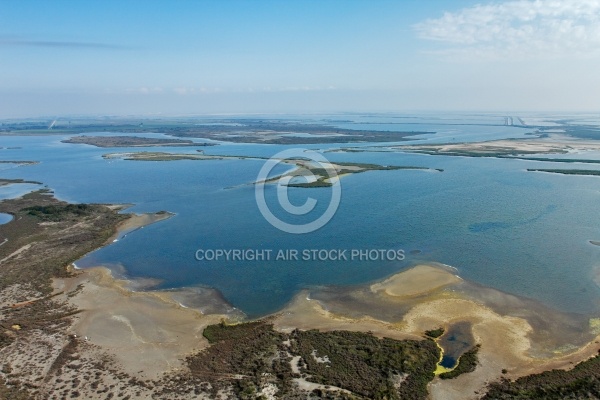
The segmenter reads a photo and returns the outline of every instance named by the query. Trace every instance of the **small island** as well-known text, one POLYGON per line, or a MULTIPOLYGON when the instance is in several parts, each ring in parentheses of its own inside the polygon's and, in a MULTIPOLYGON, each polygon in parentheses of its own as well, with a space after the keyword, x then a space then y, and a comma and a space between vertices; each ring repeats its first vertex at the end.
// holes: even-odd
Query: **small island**
MULTIPOLYGON (((328 187, 333 185, 332 179, 348 175, 370 171, 409 170, 430 170, 430 168, 417 166, 393 166, 363 163, 339 162, 331 163, 325 168, 320 164, 311 160, 299 159, 284 160, 285 163, 296 165, 297 168, 282 175, 266 180, 265 183, 276 181, 289 176, 290 180, 286 186, 291 187, 305 188, 328 187), (292 182, 292 178, 304 177, 304 182, 292 182)), ((442 170, 437 169, 440 173, 442 170)))
POLYGON ((200 150, 197 154, 157 152, 150 152, 145 151, 141 152, 115 153, 104 154, 102 158, 109 159, 120 159, 128 161, 169 161, 192 160, 211 160, 234 159, 240 159, 240 157, 219 156, 207 155, 203 154, 200 150))
MULTIPOLYGON (((400 166, 345 162, 335 162, 329 164, 330 168, 324 168, 321 164, 309 159, 298 158, 296 159, 285 159, 279 160, 283 163, 296 166, 293 170, 257 183, 273 183, 283 178, 289 178, 287 187, 306 188, 328 187, 332 186, 331 178, 354 174, 368 171, 385 170, 423 170, 443 172, 443 169, 436 169, 420 166, 400 166), (291 181, 300 177, 305 177, 303 182, 291 181)), ((192 160, 196 161, 207 160, 269 160, 264 157, 209 155, 204 154, 201 150, 197 150, 199 154, 189 153, 144 152, 110 153, 102 155, 106 159, 120 159, 130 161, 171 161, 192 160)))

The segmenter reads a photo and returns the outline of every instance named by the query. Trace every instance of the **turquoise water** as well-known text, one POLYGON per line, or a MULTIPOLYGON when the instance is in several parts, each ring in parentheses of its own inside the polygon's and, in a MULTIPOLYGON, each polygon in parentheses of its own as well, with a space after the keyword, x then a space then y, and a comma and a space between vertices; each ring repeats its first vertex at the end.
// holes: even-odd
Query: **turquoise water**
MULTIPOLYGON (((527 168, 542 166, 539 162, 485 158, 442 157, 394 152, 324 153, 330 160, 442 168, 444 172, 411 170, 371 171, 342 178, 342 202, 332 221, 317 231, 302 235, 287 234, 274 228, 263 218, 256 205, 253 184, 264 161, 248 160, 141 162, 102 159, 101 155, 110 152, 136 151, 140 148, 100 149, 87 145, 60 144, 61 136, 41 137, 2 137, 2 147, 22 146, 22 149, 0 149, 0 160, 39 160, 41 164, 14 168, 7 164, 1 167, 0 176, 38 181, 52 188, 59 198, 74 202, 135 203, 128 211, 143 212, 167 210, 176 214, 173 218, 141 229, 77 262, 78 266, 108 265, 125 267, 127 276, 162 278, 161 288, 204 285, 218 289, 230 303, 253 317, 278 310, 301 288, 323 285, 353 285, 377 280, 423 261, 435 261, 455 266, 462 277, 511 293, 532 298, 560 310, 594 314, 600 305, 600 290, 593 280, 600 261, 600 247, 589 244, 588 240, 600 240, 600 214, 596 211, 600 200, 600 178, 526 172, 527 168), (404 261, 349 261, 289 260, 208 262, 194 259, 197 249, 241 249, 273 250, 302 249, 402 249, 407 253, 404 261), (419 255, 409 255, 410 250, 420 250, 419 255)), ((494 137, 522 137, 526 129, 495 126, 488 132, 485 126, 455 125, 453 134, 459 141, 462 134, 472 140, 494 137)), ((227 144, 203 149, 209 154, 270 156, 291 146, 227 144)), ((319 200, 315 213, 322 211, 329 199, 330 190, 290 188, 291 203, 302 204, 308 195, 319 200)), ((0 197, 12 197, 37 186, 13 185, 0 189, 0 197)), ((195 152, 187 148, 152 148, 152 151, 195 152)), ((427 136, 427 141, 445 141, 447 133, 427 136)), ((266 197, 274 204, 275 186, 267 186, 266 197)), ((569 168, 564 164, 543 164, 544 168, 569 168)), ((306 148, 327 149, 321 145, 311 145, 306 148)))

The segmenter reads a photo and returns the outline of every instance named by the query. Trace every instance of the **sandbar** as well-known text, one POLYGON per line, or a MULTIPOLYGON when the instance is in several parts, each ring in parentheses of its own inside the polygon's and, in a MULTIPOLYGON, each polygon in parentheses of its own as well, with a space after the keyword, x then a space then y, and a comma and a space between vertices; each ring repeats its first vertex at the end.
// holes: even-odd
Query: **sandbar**
POLYGON ((407 297, 421 295, 442 287, 462 281, 461 278, 444 270, 427 265, 420 265, 401 273, 393 276, 379 283, 375 283, 369 287, 374 292, 384 291, 387 295, 399 297, 407 297))

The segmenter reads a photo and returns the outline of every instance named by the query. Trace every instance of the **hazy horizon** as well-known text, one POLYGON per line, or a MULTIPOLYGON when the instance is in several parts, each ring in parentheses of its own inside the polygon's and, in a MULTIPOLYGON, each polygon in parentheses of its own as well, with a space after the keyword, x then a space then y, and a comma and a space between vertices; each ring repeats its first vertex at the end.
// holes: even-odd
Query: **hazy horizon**
POLYGON ((243 2, 108 2, 90 3, 21 1, 0 3, 0 58, 0 118, 76 115, 170 116, 183 115, 277 113, 398 112, 423 111, 460 112, 592 112, 600 108, 600 0, 565 1, 547 0, 474 1, 410 1, 243 2))

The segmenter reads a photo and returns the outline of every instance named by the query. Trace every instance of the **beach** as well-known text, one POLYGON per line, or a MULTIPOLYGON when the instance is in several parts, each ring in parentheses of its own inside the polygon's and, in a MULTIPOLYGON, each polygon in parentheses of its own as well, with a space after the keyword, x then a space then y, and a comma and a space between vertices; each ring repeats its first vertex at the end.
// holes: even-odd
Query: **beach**
POLYGON ((82 311, 70 331, 90 344, 96 345, 115 356, 119 363, 129 374, 138 375, 145 379, 158 379, 164 372, 181 370, 184 357, 207 346, 207 342, 201 334, 206 325, 217 323, 226 315, 204 315, 198 310, 184 307, 172 297, 177 293, 144 291, 135 292, 127 288, 128 281, 115 279, 107 268, 100 267, 83 270, 76 277, 58 280, 54 284, 57 291, 70 293, 81 285, 76 295, 69 298, 69 302, 82 311))
MULTIPOLYGON (((276 330, 284 332, 315 329, 323 331, 347 330, 371 333, 378 337, 387 337, 399 340, 410 339, 422 339, 424 331, 443 327, 447 329, 455 323, 469 322, 475 343, 482 345, 478 354, 479 363, 475 371, 450 380, 435 379, 429 384, 432 399, 453 399, 478 398, 488 383, 503 378, 514 378, 555 368, 568 369, 578 362, 593 356, 599 349, 598 338, 572 352, 558 353, 552 357, 537 357, 532 354, 532 326, 526 319, 503 314, 467 296, 459 289, 463 282, 452 270, 434 265, 420 265, 379 282, 360 288, 351 288, 355 296, 362 297, 365 302, 376 302, 382 306, 408 308, 404 316, 395 320, 385 320, 366 315, 361 317, 349 316, 337 306, 338 311, 330 311, 328 303, 310 299, 308 289, 301 292, 281 311, 269 317, 276 330)), ((184 307, 172 298, 178 292, 151 291, 132 292, 130 282, 114 278, 108 269, 99 267, 83 270, 74 278, 55 280, 55 289, 68 293, 80 286, 80 290, 68 300, 81 311, 70 331, 88 342, 111 354, 128 374, 145 379, 156 379, 167 373, 185 372, 184 357, 204 349, 209 344, 201 333, 206 326, 225 320, 235 323, 240 321, 239 315, 234 318, 227 314, 204 314, 196 309, 184 307)))
MULTIPOLYGON (((137 398, 147 398, 163 391, 177 391, 183 384, 190 392, 163 398, 196 398, 189 359, 210 346, 203 334, 206 327, 223 322, 226 326, 255 321, 234 308, 218 290, 201 284, 160 291, 156 287, 170 287, 157 279, 148 277, 125 279, 127 271, 107 268, 111 263, 78 270, 73 263, 64 272, 64 263, 57 263, 52 271, 34 267, 41 254, 44 260, 77 260, 98 248, 121 240, 132 232, 171 217, 172 213, 121 214, 129 205, 73 205, 58 201, 44 192, 9 201, 4 204, 16 219, 8 224, 7 237, 5 252, 0 262, 15 269, 27 266, 29 275, 43 282, 39 271, 54 276, 51 293, 23 290, 21 274, 8 277, 17 283, 5 292, 5 308, 12 313, 3 333, 13 341, 2 349, 4 359, 11 361, 5 377, 22 376, 26 385, 48 391, 46 397, 59 396, 67 384, 84 397, 93 398, 105 390, 137 398), (37 327, 44 318, 54 320, 48 332, 37 327), (49 208, 26 208, 39 203, 49 208), (36 308, 37 314, 30 318, 29 310, 36 308), (46 235, 42 241, 38 240, 41 231, 46 235), (13 311, 23 309, 23 315, 13 311)), ((480 345, 475 370, 453 379, 433 378, 428 388, 433 399, 477 398, 486 392, 488 384, 504 378, 513 379, 555 368, 568 369, 598 352, 598 321, 583 314, 561 312, 540 301, 511 294, 462 278, 460 269, 430 262, 399 265, 393 274, 355 284, 303 286, 287 304, 255 317, 264 324, 272 324, 275 331, 292 336, 295 330, 348 331, 370 333, 379 338, 425 341, 425 332, 442 328, 448 332, 459 325, 468 327, 469 346, 480 345)), ((324 389, 296 377, 308 389, 324 389)), ((135 241, 143 231, 126 238, 135 241)), ((250 291, 262 289, 249 283, 250 291)), ((134 245, 131 255, 141 254, 134 245)), ((241 378, 232 373, 231 382, 241 378)), ((340 274, 348 274, 348 269, 340 269, 340 274)))

